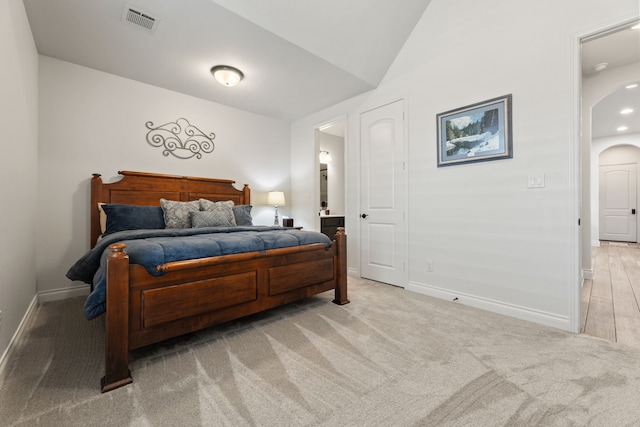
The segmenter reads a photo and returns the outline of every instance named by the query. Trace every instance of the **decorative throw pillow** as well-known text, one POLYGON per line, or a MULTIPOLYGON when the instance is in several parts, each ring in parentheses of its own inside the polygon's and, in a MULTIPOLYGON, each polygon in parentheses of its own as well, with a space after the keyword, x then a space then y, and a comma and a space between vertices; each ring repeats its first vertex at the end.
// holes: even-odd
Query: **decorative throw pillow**
POLYGON ((210 212, 219 212, 221 216, 225 218, 224 221, 232 226, 236 225, 235 217, 233 211, 234 201, 221 201, 215 202, 205 199, 199 199, 200 205, 200 210, 210 212))
POLYGON ((251 213, 252 205, 234 205, 233 210, 235 221, 238 226, 253 226, 251 213))
POLYGON ((198 200, 189 202, 173 201, 161 198, 160 202, 164 215, 165 228, 191 228, 191 223, 190 212, 195 212, 200 210, 200 204, 198 200))
POLYGON ((211 227, 226 226, 236 226, 235 222, 231 222, 227 213, 220 210, 214 211, 204 211, 190 212, 191 224, 193 228, 211 227))
POLYGON ((101 208, 104 212, 106 216, 106 226, 102 236, 119 231, 142 229, 160 229, 165 228, 163 209, 159 206, 142 206, 122 204, 102 204, 101 208))

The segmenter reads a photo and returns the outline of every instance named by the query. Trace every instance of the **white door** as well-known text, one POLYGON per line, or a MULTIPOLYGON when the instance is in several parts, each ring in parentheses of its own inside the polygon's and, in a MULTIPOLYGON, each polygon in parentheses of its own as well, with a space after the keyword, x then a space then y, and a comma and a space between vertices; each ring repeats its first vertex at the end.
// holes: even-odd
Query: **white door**
POLYGON ((403 287, 407 278, 405 270, 407 245, 405 217, 406 201, 406 189, 404 165, 404 101, 400 100, 361 114, 360 126, 361 144, 361 184, 360 243, 362 277, 403 287))
POLYGON ((599 174, 599 240, 637 242, 636 225, 636 164, 631 164, 621 165, 601 166, 599 174))

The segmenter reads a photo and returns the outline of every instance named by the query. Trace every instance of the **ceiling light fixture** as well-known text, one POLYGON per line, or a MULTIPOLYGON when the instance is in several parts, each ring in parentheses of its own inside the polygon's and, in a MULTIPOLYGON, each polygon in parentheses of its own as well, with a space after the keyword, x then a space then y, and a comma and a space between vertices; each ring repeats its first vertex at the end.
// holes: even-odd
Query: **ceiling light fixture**
POLYGON ((234 67, 223 65, 218 65, 211 68, 211 73, 217 81, 221 84, 225 86, 231 87, 235 86, 244 78, 244 74, 238 69, 234 67))
POLYGON ((622 114, 624 115, 632 113, 634 110, 631 108, 626 108, 622 110, 621 109, 620 114, 622 114))
POLYGON ((628 128, 627 126, 621 126, 617 128, 617 131, 622 132, 623 132, 629 129, 628 128))
POLYGON ((632 84, 630 84, 624 87, 627 89, 633 89, 638 87, 638 84, 636 83, 632 84))
POLYGON ((637 24, 631 27, 632 30, 636 30, 640 29, 640 23, 638 24, 637 24))
POLYGON ((598 72, 602 71, 607 68, 608 64, 609 63, 604 62, 603 63, 595 64, 597 65, 593 66, 593 71, 594 69, 597 73, 598 72))

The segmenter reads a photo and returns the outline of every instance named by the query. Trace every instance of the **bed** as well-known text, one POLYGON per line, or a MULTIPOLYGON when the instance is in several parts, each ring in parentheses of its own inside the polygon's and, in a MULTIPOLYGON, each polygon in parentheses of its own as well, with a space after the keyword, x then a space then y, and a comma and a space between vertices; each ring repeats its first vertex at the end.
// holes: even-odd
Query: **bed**
MULTIPOLYGON (((172 203, 187 206, 184 202, 224 204, 232 201, 235 208, 250 206, 250 189, 246 184, 241 190, 235 189, 233 180, 212 179, 127 171, 120 171, 121 180, 104 184, 100 174, 93 174, 91 181, 91 250, 85 256, 105 248, 98 261, 105 273, 93 275, 92 294, 98 293, 96 283, 104 280, 105 358, 105 375, 101 381, 101 392, 107 392, 133 382, 128 365, 129 351, 315 295, 334 289, 334 304, 348 304, 346 264, 347 239, 342 227, 331 242, 315 241, 321 233, 281 227, 256 227, 246 226, 172 230, 124 230, 102 237, 105 226, 103 210, 110 205, 144 209, 172 203), (179 239, 213 239, 214 232, 228 239, 247 239, 258 246, 247 246, 239 253, 228 253, 226 243, 215 243, 216 255, 181 259, 197 244, 179 239), (161 247, 163 251, 178 254, 174 260, 155 265, 155 272, 141 261, 146 246, 161 247), (178 250, 166 250, 164 244, 179 242, 178 250)), ((74 265, 66 275, 73 280, 79 280, 77 274, 73 275, 74 265)), ((198 249, 196 253, 209 253, 198 249)), ((191 213, 194 222, 196 213, 191 213)))

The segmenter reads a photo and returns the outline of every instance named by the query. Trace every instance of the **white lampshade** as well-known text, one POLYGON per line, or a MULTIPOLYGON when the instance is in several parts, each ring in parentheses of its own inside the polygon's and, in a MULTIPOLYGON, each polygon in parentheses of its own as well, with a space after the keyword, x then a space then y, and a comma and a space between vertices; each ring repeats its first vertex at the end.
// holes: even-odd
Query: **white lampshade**
POLYGON ((239 70, 230 66, 220 65, 212 68, 211 72, 215 79, 221 84, 229 87, 236 86, 244 77, 243 73, 239 70))
POLYGON ((272 191, 268 193, 267 202, 268 205, 280 206, 284 206, 285 204, 285 199, 284 192, 280 191, 272 191))

